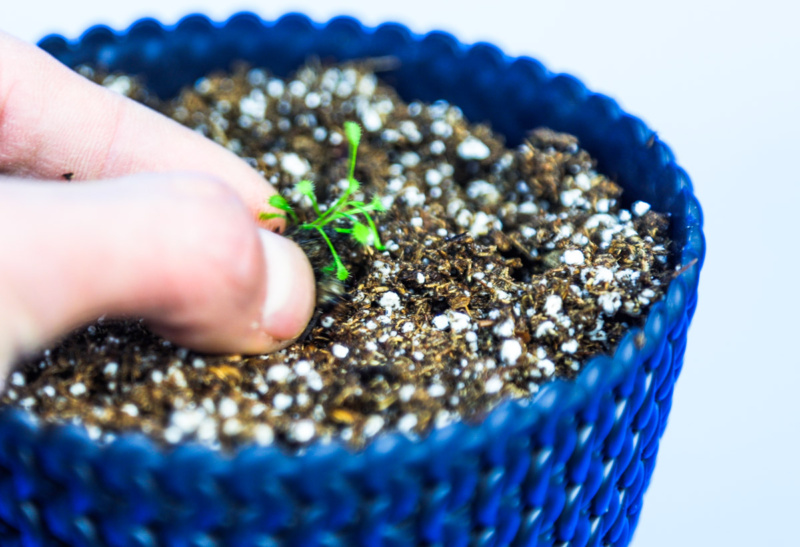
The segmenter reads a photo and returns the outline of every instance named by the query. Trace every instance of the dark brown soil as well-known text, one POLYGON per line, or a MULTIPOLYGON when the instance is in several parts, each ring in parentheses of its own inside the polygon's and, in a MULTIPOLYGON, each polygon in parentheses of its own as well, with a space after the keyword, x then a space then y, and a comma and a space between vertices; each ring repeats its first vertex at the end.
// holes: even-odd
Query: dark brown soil
POLYGON ((338 438, 358 448, 383 431, 398 430, 413 437, 458 420, 477 421, 503 399, 529 397, 551 378, 573 378, 592 355, 611 352, 627 328, 642 324, 648 306, 662 296, 673 271, 668 266, 667 219, 640 201, 623 210, 618 186, 594 170, 594 162, 573 137, 543 129, 535 131, 523 145, 512 151, 487 126, 468 124, 457 107, 444 102, 405 104, 362 65, 324 67, 311 63, 284 82, 256 69, 202 79, 172 102, 159 103, 137 82, 125 76, 100 76, 85 67, 81 72, 168 115, 238 153, 280 190, 303 218, 310 218, 310 203, 291 188, 301 177, 315 181, 320 202, 330 203, 341 193, 349 162, 342 124, 351 119, 365 127, 356 170, 365 202, 377 194, 389 211, 377 217, 385 252, 337 238, 335 243, 352 273, 342 290, 330 278, 319 280, 329 290, 305 339, 271 356, 206 356, 176 347, 150 333, 140 322, 102 320, 66 338, 63 343, 20 365, 1 401, 26 408, 46 421, 76 421, 86 425, 91 436, 109 441, 118 431, 139 429, 169 444, 189 439, 226 449, 252 440, 261 444, 280 443, 294 448, 338 438))

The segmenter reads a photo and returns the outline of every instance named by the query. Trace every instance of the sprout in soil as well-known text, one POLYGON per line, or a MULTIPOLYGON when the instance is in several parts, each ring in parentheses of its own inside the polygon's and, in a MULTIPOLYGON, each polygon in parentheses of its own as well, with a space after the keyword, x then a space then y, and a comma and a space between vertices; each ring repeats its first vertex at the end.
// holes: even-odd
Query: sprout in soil
POLYGON ((296 229, 305 230, 316 230, 327 243, 333 258, 333 264, 323 270, 329 273, 334 273, 340 281, 346 280, 349 275, 325 229, 328 225, 336 232, 349 234, 359 244, 372 246, 381 251, 385 249, 379 238, 377 227, 370 213, 381 212, 385 209, 377 195, 369 203, 349 199, 360 188, 360 184, 354 177, 357 150, 361 136, 361 127, 353 122, 344 122, 344 132, 350 146, 350 160, 346 191, 326 210, 322 212, 315 194, 313 181, 302 180, 295 185, 295 190, 310 200, 316 218, 310 222, 301 222, 292 207, 282 195, 274 195, 269 200, 269 204, 285 213, 262 213, 259 219, 283 218, 295 224, 296 229), (367 225, 358 219, 359 214, 366 220, 367 225))

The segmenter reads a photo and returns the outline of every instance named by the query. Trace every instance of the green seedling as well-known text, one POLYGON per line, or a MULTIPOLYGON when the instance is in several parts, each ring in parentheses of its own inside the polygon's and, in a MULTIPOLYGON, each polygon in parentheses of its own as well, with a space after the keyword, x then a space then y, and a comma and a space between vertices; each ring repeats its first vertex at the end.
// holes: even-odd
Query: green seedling
POLYGON ((386 250, 380 239, 379 234, 371 213, 386 211, 378 197, 374 197, 369 203, 349 199, 360 187, 360 183, 354 178, 357 150, 361 137, 361 127, 353 122, 344 122, 344 132, 349 144, 350 152, 348 184, 344 192, 330 207, 323 211, 320 207, 315 193, 313 181, 302 180, 295 185, 295 190, 310 200, 316 218, 310 222, 300 222, 299 217, 285 198, 280 195, 273 195, 268 203, 284 213, 262 213, 259 217, 263 220, 274 218, 283 218, 295 224, 297 229, 308 230, 316 230, 327 243, 333 258, 333 264, 323 270, 335 274, 340 281, 347 280, 349 273, 324 228, 329 225, 335 232, 348 234, 361 245, 372 245, 378 250, 386 250), (359 215, 366 220, 366 224, 358 219, 359 215))

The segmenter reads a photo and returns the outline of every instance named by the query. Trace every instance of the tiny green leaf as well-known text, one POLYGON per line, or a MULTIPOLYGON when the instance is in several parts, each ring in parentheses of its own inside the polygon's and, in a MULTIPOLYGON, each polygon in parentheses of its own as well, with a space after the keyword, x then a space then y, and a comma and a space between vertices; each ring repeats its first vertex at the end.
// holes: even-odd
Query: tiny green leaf
POLYGON ((270 197, 268 203, 274 207, 288 212, 293 210, 291 206, 283 196, 277 194, 270 197))
POLYGON ((349 121, 345 121, 344 124, 344 129, 345 135, 349 143, 352 148, 357 148, 360 143, 361 135, 361 127, 357 123, 349 121))
POLYGON ((259 219, 262 220, 269 220, 275 218, 282 218, 287 219, 287 215, 279 213, 260 213, 259 215, 259 219))
POLYGON ((337 277, 340 281, 344 281, 349 277, 349 273, 345 266, 339 262, 338 264, 337 262, 336 273, 337 277))
POLYGON ((295 189, 300 193, 313 199, 315 197, 314 193, 315 191, 314 182, 307 180, 302 180, 295 185, 295 189))
POLYGON ((374 196, 369 205, 370 209, 375 211, 382 212, 386 211, 386 208, 381 200, 378 196, 374 196))
POLYGON ((363 245, 368 245, 370 238, 372 234, 370 227, 360 222, 356 222, 353 226, 352 237, 359 243, 363 245))

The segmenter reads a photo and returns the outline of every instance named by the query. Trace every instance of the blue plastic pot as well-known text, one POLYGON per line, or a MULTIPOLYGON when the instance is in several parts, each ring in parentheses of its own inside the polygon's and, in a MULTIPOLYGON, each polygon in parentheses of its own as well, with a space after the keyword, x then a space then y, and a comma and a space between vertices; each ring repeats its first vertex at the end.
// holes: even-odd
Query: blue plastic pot
POLYGON ((284 76, 312 54, 324 59, 392 55, 402 60, 399 68, 386 76, 406 100, 444 98, 460 106, 471 121, 487 120, 515 146, 529 129, 541 125, 576 134, 585 148, 599 160, 599 169, 622 183, 627 200, 645 199, 657 210, 670 213, 677 262, 687 268, 671 282, 666 297, 652 307, 644 327, 627 333, 612 356, 595 356, 573 382, 556 381, 544 387, 531 401, 508 402, 495 410, 481 426, 451 425, 416 443, 398 435, 384 435, 359 454, 338 445, 316 446, 300 457, 285 454, 276 448, 245 447, 230 456, 189 444, 166 450, 141 435, 123 435, 107 447, 90 440, 82 427, 41 425, 19 410, 0 411, 0 545, 5 546, 232 546, 462 546, 627 545, 635 529, 670 409, 674 384, 682 365, 688 327, 696 305, 698 277, 705 254, 701 211, 686 173, 674 163, 672 152, 639 120, 624 113, 612 99, 592 93, 571 76, 551 74, 532 58, 509 58, 488 43, 466 47, 441 31, 418 37, 397 23, 367 29, 351 18, 337 18, 321 26, 296 13, 269 24, 250 14, 241 14, 220 25, 194 15, 167 29, 154 20, 141 20, 122 33, 95 26, 75 42, 53 35, 39 44, 65 64, 98 63, 115 70, 143 74, 159 94, 167 97, 211 70, 228 67, 231 60, 240 58, 284 76))

